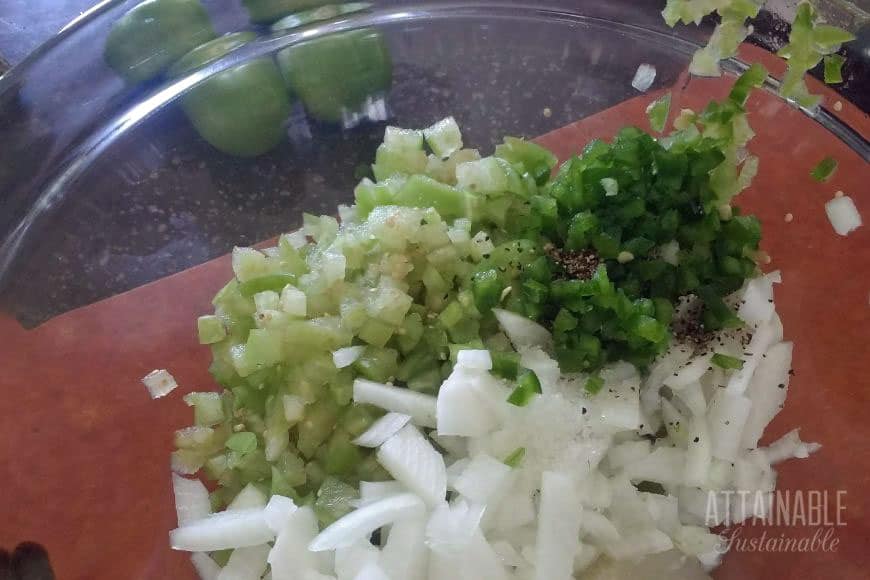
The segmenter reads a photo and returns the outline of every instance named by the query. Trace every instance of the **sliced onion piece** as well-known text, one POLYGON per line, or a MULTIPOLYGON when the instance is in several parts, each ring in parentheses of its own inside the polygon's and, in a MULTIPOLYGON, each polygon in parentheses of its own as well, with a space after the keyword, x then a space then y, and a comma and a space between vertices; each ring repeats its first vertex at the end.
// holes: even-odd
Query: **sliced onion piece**
POLYGON ((752 403, 749 399, 741 395, 732 393, 725 389, 718 389, 710 403, 707 418, 712 445, 713 456, 726 461, 735 461, 741 445, 742 433, 747 421, 752 403))
POLYGON ((686 463, 686 454, 682 449, 669 447, 660 447, 642 460, 624 467, 624 474, 634 481, 652 481, 667 485, 679 485, 683 480, 686 463))
POLYGON ((542 478, 540 507, 538 517, 535 563, 535 580, 572 580, 574 558, 580 547, 579 537, 582 510, 572 479, 569 475, 556 472, 545 472, 542 478))
POLYGON ((266 507, 267 499, 264 493, 253 483, 249 483, 241 490, 227 507, 227 511, 234 511, 252 509, 262 509, 266 507))
POLYGON ((326 568, 322 558, 308 549, 309 544, 318 534, 318 522, 313 510, 310 506, 303 506, 292 513, 279 533, 268 558, 275 580, 280 580, 286 578, 305 578, 307 573, 325 572, 326 568))
POLYGON ((317 535, 308 546, 308 551, 319 552, 349 546, 362 539, 368 538, 375 530, 404 518, 416 515, 422 514, 425 508, 423 502, 415 494, 407 493, 384 499, 349 513, 336 521, 317 535))
POLYGON ((206 553, 200 552, 191 553, 191 561, 200 579, 201 580, 217 580, 221 571, 221 567, 206 553))
POLYGON ((472 501, 483 504, 489 504, 491 499, 500 497, 511 483, 512 468, 504 463, 485 454, 481 454, 472 458, 453 485, 454 489, 472 501))
POLYGON ((353 346, 341 348, 333 352, 333 361, 335 366, 340 369, 347 367, 356 362, 363 353, 366 347, 364 346, 353 346))
POLYGON ((390 579, 417 580, 425 580, 428 563, 428 549, 425 542, 426 520, 425 516, 421 515, 400 520, 393 524, 387 542, 382 551, 381 560, 381 566, 390 579))
POLYGON ((205 552, 261 545, 272 540, 275 533, 267 526, 263 509, 248 509, 250 510, 227 511, 218 513, 176 529, 170 532, 170 544, 173 549, 186 551, 205 552))
POLYGON ((413 425, 406 425, 379 448, 376 455, 379 462, 395 479, 403 484, 411 491, 417 494, 430 506, 438 505, 446 497, 446 468, 442 456, 422 434, 413 425))
POLYGON ((763 449, 770 464, 774 465, 788 459, 793 458, 804 459, 821 448, 820 443, 808 443, 801 440, 799 434, 799 429, 794 429, 763 449))
POLYGON ((470 504, 464 500, 459 500, 451 504, 442 501, 433 511, 426 525, 425 533, 426 545, 435 553, 446 556, 455 557, 463 553, 471 543, 473 535, 477 532, 484 512, 483 506, 470 504))
POLYGON ((696 415, 690 419, 688 427, 688 445, 686 455, 686 464, 684 484, 689 486, 702 487, 707 482, 712 460, 712 445, 705 417, 696 415))
POLYGON ((423 427, 436 428, 436 401, 435 397, 412 391, 408 389, 385 384, 378 383, 364 379, 355 379, 353 386, 353 397, 355 402, 371 404, 393 412, 409 415, 414 423, 423 427))
POLYGON ((291 498, 279 495, 273 495, 269 500, 264 510, 264 514, 267 524, 276 535, 283 530, 291 516, 298 508, 295 503, 291 498))
POLYGON ((789 342, 780 342, 769 348, 760 362, 754 374, 746 395, 752 404, 742 437, 741 446, 746 449, 752 449, 756 447, 766 427, 780 411, 787 397, 792 357, 793 345, 789 342))
POLYGON ((378 447, 386 441, 411 421, 411 416, 399 413, 388 413, 376 421, 366 431, 353 441, 355 445, 372 448, 378 447))
POLYGON ((218 580, 260 580, 267 567, 267 560, 270 550, 270 546, 266 544, 255 546, 235 549, 224 567, 218 576, 218 580))
POLYGON ((172 481, 178 525, 180 527, 184 526, 191 522, 203 519, 211 514, 211 506, 208 491, 202 482, 198 480, 185 478, 173 473, 172 481))
POLYGON ((663 383, 673 389, 679 389, 697 381, 707 372, 714 352, 710 351, 702 355, 690 359, 689 362, 678 369, 668 377, 664 378, 663 383))
POLYGON ((457 365, 464 368, 476 370, 488 371, 492 369, 492 361, 491 356, 488 350, 475 350, 470 349, 466 350, 460 350, 457 355, 457 365))
POLYGON ((503 309, 493 308, 493 312, 501 327, 516 349, 535 347, 541 347, 549 350, 552 346, 552 336, 548 330, 539 324, 525 317, 503 309))

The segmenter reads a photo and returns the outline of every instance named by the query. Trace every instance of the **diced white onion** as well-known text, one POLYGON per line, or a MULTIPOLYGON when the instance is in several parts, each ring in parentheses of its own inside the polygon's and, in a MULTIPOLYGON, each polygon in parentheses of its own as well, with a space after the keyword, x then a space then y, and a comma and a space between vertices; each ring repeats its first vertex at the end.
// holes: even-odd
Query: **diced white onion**
POLYGON ((274 580, 281 580, 287 578, 305 578, 306 574, 324 572, 326 568, 324 561, 319 555, 309 550, 308 545, 316 536, 318 532, 318 522, 313 510, 310 506, 304 506, 292 512, 279 533, 268 557, 274 580))
POLYGON ((787 459, 793 458, 804 459, 821 448, 821 445, 817 443, 807 443, 802 441, 799 436, 799 429, 794 429, 763 449, 767 458, 771 465, 779 463, 787 459))
POLYGON ((425 541, 426 517, 422 515, 400 520, 393 524, 387 541, 382 551, 380 564, 384 571, 390 579, 418 580, 425 580, 428 563, 428 551, 425 541))
POLYGON ((260 580, 267 567, 267 558, 270 551, 270 547, 267 543, 261 545, 234 549, 226 565, 221 571, 217 580, 260 580))
POLYGON ((206 553, 200 552, 191 553, 191 561, 200 579, 201 580, 217 580, 221 571, 221 567, 206 553))
POLYGON ((147 388, 152 399, 162 398, 174 390, 178 386, 174 377, 166 370, 161 369, 159 370, 154 370, 141 379, 146 388, 147 388))
POLYGON ((580 546, 579 535, 581 525, 582 509, 571 477, 565 474, 554 472, 545 472, 542 478, 540 507, 538 517, 538 526, 536 542, 535 573, 535 580, 572 580, 574 558, 580 546))
POLYGON ((370 563, 360 571, 354 578, 354 580, 391 580, 389 576, 384 571, 377 563, 370 563))
POLYGON ((341 348, 333 352, 333 361, 336 367, 340 369, 351 365, 358 360, 365 350, 366 346, 353 346, 341 348))
POLYGON ((761 360, 754 374, 746 395, 751 403, 751 407, 742 436, 741 446, 746 449, 752 449, 756 447, 766 427, 780 411, 786 399, 789 383, 793 348, 791 342, 781 342, 772 346, 761 360))
POLYGON ((283 409, 285 418, 289 423, 294 424, 303 418, 305 403, 301 397, 294 395, 283 395, 282 398, 283 409))
POLYGON ((263 492, 253 483, 249 483, 241 490, 227 507, 227 511, 234 511, 252 509, 257 508, 261 509, 265 508, 267 502, 267 498, 263 492))
POLYGON ((488 350, 475 350, 467 349, 458 351, 457 360, 457 365, 468 369, 488 371, 492 369, 492 361, 491 356, 488 350))
POLYGON ((727 461, 734 461, 738 453, 740 446, 743 430, 750 412, 751 403, 749 399, 741 395, 734 394, 725 389, 718 389, 710 403, 707 418, 709 431, 712 441, 712 451, 714 457, 727 461))
POLYGON ((456 479, 453 488, 464 496, 475 502, 483 504, 489 503, 491 499, 499 496, 506 491, 506 487, 509 485, 512 469, 501 461, 495 459, 485 454, 481 454, 473 457, 461 474, 456 479))
POLYGON ((661 483, 665 485, 677 485, 682 483, 685 471, 686 461, 686 454, 682 449, 667 447, 660 447, 643 459, 633 464, 625 466, 624 471, 625 475, 635 481, 652 481, 661 483))
POLYGON ((650 64, 642 63, 636 71, 631 83, 632 87, 641 92, 647 91, 652 85, 656 76, 656 68, 650 64))
POLYGON ((855 205, 853 200, 848 196, 836 197, 826 202, 825 209, 827 216, 836 233, 844 237, 862 225, 862 218, 855 205))
POLYGON ((298 509, 294 501, 290 498, 276 494, 270 498, 264 510, 264 516, 267 524, 272 531, 276 534, 280 533, 285 527, 287 522, 292 514, 298 509))

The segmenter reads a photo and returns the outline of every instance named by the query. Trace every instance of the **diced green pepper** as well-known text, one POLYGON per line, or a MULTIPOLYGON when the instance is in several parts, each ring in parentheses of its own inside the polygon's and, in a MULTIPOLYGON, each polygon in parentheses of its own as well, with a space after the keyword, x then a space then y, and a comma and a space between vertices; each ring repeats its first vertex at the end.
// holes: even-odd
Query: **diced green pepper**
POLYGON ((286 285, 296 283, 296 276, 291 274, 271 274, 249 279, 239 284, 239 290, 242 296, 251 297, 260 292, 271 291, 280 292, 286 285))
POLYGON ((197 323, 199 340, 200 344, 213 344, 219 342, 225 338, 227 333, 222 321, 217 316, 211 315, 198 317, 197 323))
POLYGON ((250 432, 240 432, 232 435, 228 438, 225 444, 227 448, 238 453, 243 454, 249 453, 257 449, 257 439, 255 434, 250 432))
POLYGON ((522 462, 525 456, 526 450, 524 447, 519 447, 512 452, 504 459, 503 463, 510 467, 515 468, 519 466, 522 462))
POLYGON ((505 287, 496 269, 489 269, 476 273, 472 279, 472 289, 476 308, 483 314, 490 312, 492 308, 498 305, 501 300, 502 293, 505 287))
POLYGON ((600 376, 596 375, 592 375, 588 377, 588 378, 584 386, 584 388, 589 394, 594 395, 598 393, 602 389, 604 385, 604 381, 600 376))
POLYGON ((517 386, 512 392, 507 400, 511 404, 522 407, 527 405, 535 395, 542 393, 540 382, 536 374, 532 371, 528 369, 524 369, 519 375, 517 379, 517 386))
POLYGON ((515 380, 518 374, 520 358, 518 354, 513 352, 503 352, 490 350, 490 354, 492 361, 492 374, 508 380, 515 380))
POLYGON ((824 80, 826 84, 843 83, 842 68, 846 58, 838 54, 824 56, 824 80))
POLYGON ((646 111, 652 129, 659 133, 664 130, 670 110, 671 98, 671 93, 669 92, 661 97, 651 102, 646 111))
POLYGON ((838 165, 838 161, 832 157, 828 156, 821 160, 811 171, 811 176, 817 181, 822 182, 826 181, 836 172, 838 165))
POLYGON ((738 358, 720 353, 715 353, 711 360, 714 365, 727 370, 738 370, 743 368, 744 361, 738 358))
POLYGON ((395 203, 399 205, 409 207, 426 208, 433 207, 444 219, 452 219, 471 216, 473 204, 473 198, 463 191, 446 184, 441 183, 425 175, 413 175, 405 183, 396 196, 395 203))

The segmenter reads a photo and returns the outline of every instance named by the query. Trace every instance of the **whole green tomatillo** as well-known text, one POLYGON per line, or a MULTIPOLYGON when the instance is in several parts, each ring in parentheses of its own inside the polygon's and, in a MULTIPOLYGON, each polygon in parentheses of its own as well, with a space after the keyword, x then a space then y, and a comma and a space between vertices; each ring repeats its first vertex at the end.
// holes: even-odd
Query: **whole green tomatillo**
MULTIPOLYGON (((204 139, 216 148, 231 155, 249 157, 260 155, 274 148, 284 137, 284 123, 290 112, 291 100, 278 67, 271 57, 261 57, 243 63, 214 75, 194 87, 182 97, 181 104, 190 121, 204 139)), ((256 38, 253 33, 243 32, 223 36, 200 46, 189 52, 170 69, 170 76, 178 77, 217 60, 256 38)))
POLYGON ((194 48, 212 39, 216 36, 207 14, 199 0, 146 0, 130 10, 113 25, 105 44, 104 57, 109 66, 130 83, 138 83, 153 79, 161 74, 180 58, 194 48))

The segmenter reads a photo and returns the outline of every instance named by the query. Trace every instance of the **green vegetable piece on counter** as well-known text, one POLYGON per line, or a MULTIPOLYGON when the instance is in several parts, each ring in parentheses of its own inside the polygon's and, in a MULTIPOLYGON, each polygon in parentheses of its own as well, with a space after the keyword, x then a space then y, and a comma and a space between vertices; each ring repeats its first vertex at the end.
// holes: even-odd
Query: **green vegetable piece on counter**
POLYGON ((821 160, 811 171, 811 176, 817 181, 822 182, 826 181, 836 172, 838 165, 837 160, 830 156, 821 160))
POLYGON ((728 370, 738 370, 743 368, 744 361, 738 358, 720 353, 715 353, 711 359, 713 364, 721 368, 728 370))
MULTIPOLYGON (((271 57, 260 57, 243 63, 214 75, 194 87, 181 98, 181 105, 192 124, 201 136, 214 147, 228 154, 243 157, 252 157, 268 152, 280 143, 284 136, 284 123, 290 112, 291 101, 278 67, 271 57)), ((169 71, 170 76, 178 77, 215 61, 256 38, 253 33, 243 32, 226 35, 195 48, 175 64, 169 71)))
POLYGON ((525 447, 519 447, 512 452, 505 458, 503 462, 510 467, 514 468, 518 467, 521 463, 525 455, 526 451, 525 447))
POLYGON ((147 0, 134 7, 113 24, 104 49, 104 57, 109 66, 130 83, 139 83, 153 79, 165 71, 177 60, 196 47, 213 39, 216 35, 205 10, 199 0, 147 0))
POLYGON ((517 381, 517 386, 510 395, 507 400, 511 404, 521 407, 528 405, 534 396, 542 393, 540 382, 536 374, 529 369, 525 369, 519 375, 517 381))
POLYGON ((670 110, 671 100, 671 94, 670 92, 651 102, 646 111, 652 129, 660 133, 664 130, 670 110))
POLYGON ((838 54, 833 54, 824 57, 824 79, 825 83, 830 84, 842 83, 844 80, 842 74, 842 68, 846 58, 838 54))
MULTIPOLYGON (((388 90, 392 82, 392 61, 389 50, 381 33, 373 28, 338 33, 304 42, 280 51, 277 56, 281 71, 292 90, 302 101, 309 115, 321 121, 339 123, 360 110, 368 99, 388 90)), ((272 30, 278 32, 284 29, 278 22, 272 30)))

